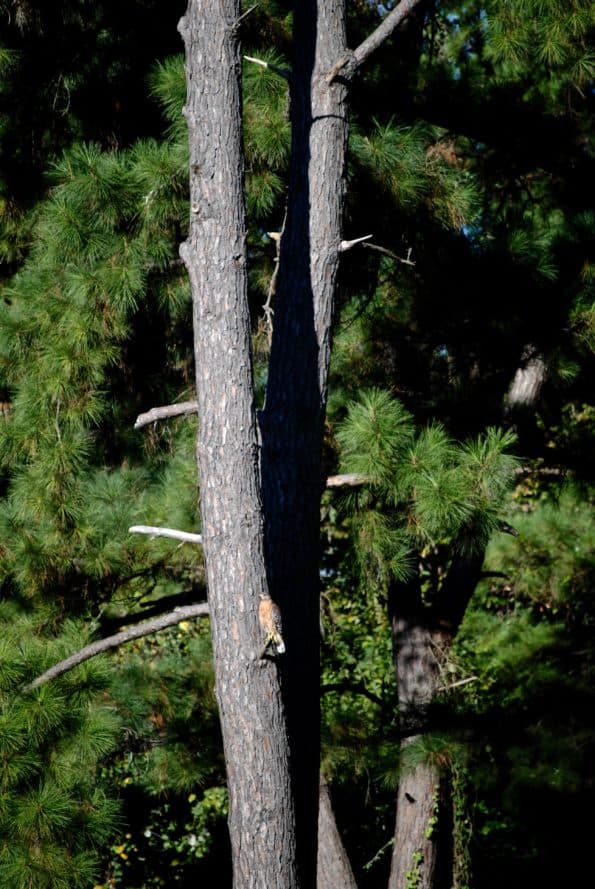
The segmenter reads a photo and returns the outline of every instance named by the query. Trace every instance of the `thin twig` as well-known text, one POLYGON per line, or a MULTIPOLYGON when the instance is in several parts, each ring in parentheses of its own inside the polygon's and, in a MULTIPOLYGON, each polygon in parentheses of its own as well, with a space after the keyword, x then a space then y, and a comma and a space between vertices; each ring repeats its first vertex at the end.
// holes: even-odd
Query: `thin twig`
POLYGON ((188 532, 162 527, 155 526, 135 525, 128 529, 129 533, 138 533, 148 535, 152 537, 164 537, 171 538, 191 543, 202 544, 202 535, 196 533, 188 532))
POLYGON ((260 5, 256 3, 250 7, 242 14, 238 18, 235 23, 236 29, 242 21, 244 19, 248 16, 260 5))
POLYGON ((409 248, 407 252, 407 258, 402 258, 392 251, 379 245, 367 242, 362 245, 363 246, 381 253, 390 257, 396 261, 406 265, 415 266, 415 262, 411 261, 410 259, 412 248, 409 248))
POLYGON ((463 679, 459 680, 451 684, 437 688, 437 692, 441 692, 453 689, 460 686, 467 684, 474 681, 476 681, 480 678, 477 676, 473 676, 463 679))
POLYGON ((274 269, 269 284, 267 299, 263 307, 263 311, 267 328, 268 345, 270 349, 272 341, 274 311, 272 307, 272 301, 276 291, 277 281, 279 270, 279 265, 281 241, 285 226, 287 215, 287 208, 286 208, 280 232, 268 232, 267 234, 275 244, 276 252, 274 263, 274 269))
POLYGON ((99 654, 133 640, 150 634, 190 619, 207 615, 209 611, 207 603, 198 603, 193 605, 179 607, 168 613, 126 629, 109 637, 91 643, 72 655, 49 668, 25 687, 24 691, 29 692, 70 670, 89 659, 99 654))

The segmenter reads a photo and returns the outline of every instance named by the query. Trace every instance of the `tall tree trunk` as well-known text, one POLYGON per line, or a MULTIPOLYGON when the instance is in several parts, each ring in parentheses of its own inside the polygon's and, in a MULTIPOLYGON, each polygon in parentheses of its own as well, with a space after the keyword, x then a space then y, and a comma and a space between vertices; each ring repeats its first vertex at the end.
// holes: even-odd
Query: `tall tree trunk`
POLYGON ((179 27, 186 45, 191 206, 189 237, 181 249, 192 285, 199 431, 198 449, 203 543, 207 572, 216 679, 230 795, 230 826, 235 888, 259 886, 308 889, 316 884, 319 747, 319 638, 318 569, 319 503, 322 486, 320 462, 344 196, 347 81, 420 0, 404 0, 354 53, 345 48, 345 0, 306 0, 296 3, 294 18, 294 65, 291 83, 292 156, 286 225, 281 244, 274 328, 265 408, 260 419, 261 457, 253 408, 242 179, 240 73, 238 42, 239 0, 191 0, 179 27), (275 660, 257 658, 263 639, 257 623, 257 600, 269 590, 282 609, 287 653, 275 660))
MULTIPOLYGON (((429 707, 441 683, 441 669, 448 656, 455 635, 480 576, 484 552, 473 556, 454 557, 443 585, 431 607, 424 604, 417 579, 405 584, 396 584, 390 593, 389 602, 398 693, 400 727, 409 734, 401 743, 401 773, 397 797, 394 843, 388 889, 434 889, 437 885, 438 863, 444 851, 439 844, 440 832, 437 828, 443 801, 441 789, 442 778, 438 764, 419 750, 411 757, 412 745, 420 746, 429 707)), ((451 871, 450 862, 439 871, 451 871)))
POLYGON ((322 489, 321 451, 344 194, 344 163, 347 129, 345 84, 326 84, 325 75, 345 51, 344 2, 307 0, 296 4, 294 22, 294 62, 291 93, 292 150, 287 217, 281 243, 274 325, 265 408, 261 416, 263 497, 265 507, 267 568, 272 595, 283 611, 287 651, 282 667, 290 737, 298 838, 302 885, 315 886, 319 756, 319 547, 320 498, 322 489))
POLYGON ((294 53, 291 89, 292 151, 286 223, 281 240, 274 323, 265 408, 261 414, 263 494, 266 524, 266 558, 270 588, 283 611, 287 648, 283 676, 291 750, 300 874, 304 886, 315 886, 316 839, 319 745, 319 505, 324 483, 321 471, 321 449, 326 402, 337 274, 342 243, 342 222, 345 187, 345 161, 348 130, 347 113, 348 83, 360 66, 421 0, 403 0, 353 53, 346 44, 344 0, 299 0, 294 9, 294 53))
POLYGON ((263 642, 257 619, 258 595, 267 591, 263 544, 263 515, 260 495, 258 449, 250 359, 250 321, 248 308, 241 133, 240 60, 235 25, 240 13, 239 0, 191 0, 179 27, 185 42, 188 91, 186 112, 190 144, 191 214, 189 236, 181 251, 192 285, 197 394, 199 418, 198 456, 203 542, 206 564, 217 695, 222 729, 230 802, 229 825, 233 858, 234 886, 291 889, 297 885, 295 820, 290 777, 288 736, 276 661, 258 659, 263 642))

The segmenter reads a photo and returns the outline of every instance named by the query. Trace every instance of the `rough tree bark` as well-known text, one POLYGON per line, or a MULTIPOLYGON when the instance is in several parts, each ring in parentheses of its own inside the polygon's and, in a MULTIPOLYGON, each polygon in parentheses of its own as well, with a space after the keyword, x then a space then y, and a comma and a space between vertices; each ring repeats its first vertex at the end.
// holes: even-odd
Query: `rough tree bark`
POLYGON ((180 252, 188 268, 192 290, 199 429, 197 452, 199 472, 203 544, 205 555, 217 694, 224 745, 230 803, 229 821, 235 886, 289 889, 297 886, 295 822, 290 777, 286 721, 275 659, 258 659, 263 642, 257 619, 258 594, 268 592, 263 547, 263 515, 260 492, 258 445, 250 361, 250 321, 248 308, 241 132, 240 60, 236 24, 240 14, 240 0, 191 0, 179 27, 186 47, 187 102, 185 112, 189 128, 191 212, 189 235, 180 252))
MULTIPOLYGON (((480 579, 483 554, 454 558, 439 594, 431 607, 424 604, 416 578, 407 583, 395 584, 390 592, 389 603, 398 694, 399 716, 403 733, 409 735, 401 741, 401 758, 404 765, 398 787, 395 830, 389 889, 434 889, 440 856, 445 852, 439 845, 438 821, 443 814, 442 805, 441 770, 436 762, 422 759, 407 768, 407 747, 420 740, 428 709, 441 683, 441 670, 474 590, 480 579), (419 725, 419 733, 408 734, 419 725)), ((442 861, 440 871, 450 874, 451 862, 442 861)))
POLYGON ((319 657, 318 552, 319 502, 323 485, 320 462, 343 207, 348 79, 420 0, 402 0, 367 41, 351 53, 345 45, 345 0, 303 0, 294 5, 294 68, 291 79, 292 156, 286 226, 282 237, 266 404, 260 419, 260 466, 251 377, 241 150, 238 30, 239 0, 191 0, 179 27, 186 45, 191 206, 189 237, 181 249, 192 286, 199 427, 198 453, 202 523, 218 697, 230 793, 230 826, 235 887, 314 887, 316 883, 319 734, 319 657), (256 656, 263 643, 256 619, 258 597, 269 590, 282 609, 287 655, 261 662, 256 656))
POLYGON ((324 487, 320 459, 327 391, 337 274, 342 244, 342 221, 345 189, 344 174, 348 130, 347 107, 349 82, 360 67, 420 1, 403 0, 361 46, 350 52, 346 44, 344 0, 300 0, 294 9, 294 56, 291 83, 292 154, 286 221, 281 241, 275 303, 275 316, 265 408, 261 414, 263 495, 265 511, 267 568, 272 594, 283 609, 288 654, 283 669, 292 760, 301 877, 305 886, 315 885, 316 839, 315 829, 318 798, 319 722, 319 498, 324 487))

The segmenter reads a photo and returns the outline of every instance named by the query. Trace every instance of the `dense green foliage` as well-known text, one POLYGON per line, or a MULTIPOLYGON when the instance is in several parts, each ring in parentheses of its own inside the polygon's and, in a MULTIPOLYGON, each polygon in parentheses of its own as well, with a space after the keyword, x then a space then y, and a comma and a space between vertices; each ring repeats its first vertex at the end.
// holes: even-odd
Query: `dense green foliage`
MULTIPOLYGON (((421 7, 371 62, 353 88, 345 238, 373 232, 372 243, 344 254, 325 446, 326 470, 363 476, 350 494, 325 493, 322 518, 323 767, 337 802, 338 820, 361 888, 386 885, 399 769, 399 731, 387 590, 415 574, 428 607, 439 598, 454 559, 486 552, 484 571, 446 665, 447 688, 436 703, 436 727, 411 754, 434 759, 451 776, 456 886, 568 885, 583 856, 587 806, 592 803, 594 621, 593 407, 593 93, 595 12, 588 1, 436 2, 421 7), (506 401, 516 374, 538 356, 545 371, 533 399, 523 406, 506 401)), ((127 534, 135 522, 196 530, 195 418, 186 417, 134 431, 134 419, 144 409, 192 397, 193 377, 189 287, 177 253, 188 223, 184 72, 175 27, 184 4, 72 1, 56 5, 17 0, 0 3, 0 396, 0 884, 30 889, 105 886, 133 889, 229 880, 225 781, 211 674, 207 623, 185 624, 90 662, 32 692, 25 685, 50 665, 117 627, 205 597, 200 548, 127 534)), ((286 82, 273 68, 289 68, 292 50, 289 4, 265 0, 242 23, 245 52, 270 62, 272 69, 244 62, 244 128, 255 383, 260 398, 266 376, 270 316, 261 307, 274 296, 275 232, 282 230, 290 140, 286 82)), ((356 46, 379 19, 374 3, 349 2, 349 45, 356 46)))

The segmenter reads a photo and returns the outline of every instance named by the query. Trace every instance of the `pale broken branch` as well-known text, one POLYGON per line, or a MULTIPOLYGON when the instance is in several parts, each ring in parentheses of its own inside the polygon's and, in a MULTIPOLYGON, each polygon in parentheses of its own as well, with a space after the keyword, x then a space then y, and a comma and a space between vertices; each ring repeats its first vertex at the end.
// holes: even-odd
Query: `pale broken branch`
POLYGON ((179 607, 173 611, 123 630, 113 635, 89 644, 70 656, 49 668, 25 687, 24 691, 31 691, 52 680, 97 655, 133 640, 153 633, 187 620, 207 615, 209 611, 207 603, 198 603, 192 605, 179 607))
POLYGON ((198 409, 198 403, 196 399, 159 407, 155 407, 146 412, 139 414, 134 424, 134 430, 159 420, 192 413, 197 413, 198 409))
POLYGON ((326 484, 326 488, 339 487, 355 487, 363 485, 371 481, 366 476, 354 473, 349 474, 340 474, 327 477, 326 484))
POLYGON ((272 343, 273 325, 273 319, 274 311, 272 307, 273 298, 276 292, 278 273, 279 275, 279 265, 281 240, 285 226, 287 215, 287 208, 286 208, 282 225, 280 231, 270 231, 266 233, 275 244, 276 253, 274 261, 274 269, 270 279, 267 297, 266 301, 263 306, 263 312, 267 329, 267 333, 269 349, 272 343))
POLYGON ((355 246, 363 242, 369 241, 369 239, 374 236, 372 234, 364 236, 349 241, 345 240, 341 241, 339 245, 339 252, 345 252, 351 249, 355 246))
POLYGON ((281 68, 263 60, 255 57, 244 55, 243 58, 247 61, 265 68, 273 72, 287 81, 289 81, 291 72, 287 69, 281 68))
POLYGON ((448 685, 442 686, 437 689, 438 692, 442 692, 450 690, 478 680, 480 678, 477 676, 472 676, 457 681, 448 685))
POLYGON ((136 533, 148 535, 152 537, 164 537, 176 539, 185 542, 198 544, 202 544, 202 535, 196 533, 156 526, 135 525, 128 529, 129 533, 136 533))

